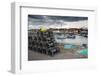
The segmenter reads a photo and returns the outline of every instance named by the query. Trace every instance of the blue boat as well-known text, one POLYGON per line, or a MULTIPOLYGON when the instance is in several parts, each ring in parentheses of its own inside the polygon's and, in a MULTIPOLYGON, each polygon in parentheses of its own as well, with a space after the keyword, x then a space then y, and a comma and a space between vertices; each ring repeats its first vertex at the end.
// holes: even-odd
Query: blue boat
POLYGON ((76 46, 71 44, 65 44, 64 47, 64 49, 69 49, 76 48, 76 46))

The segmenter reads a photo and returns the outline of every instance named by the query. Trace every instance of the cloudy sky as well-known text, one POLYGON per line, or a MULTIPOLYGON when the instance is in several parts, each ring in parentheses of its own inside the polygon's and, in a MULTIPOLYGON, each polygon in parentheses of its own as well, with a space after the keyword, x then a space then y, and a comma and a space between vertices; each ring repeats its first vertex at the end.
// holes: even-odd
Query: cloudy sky
POLYGON ((67 16, 51 16, 37 15, 28 15, 28 25, 29 29, 38 29, 42 26, 44 26, 48 28, 51 28, 49 27, 54 28, 71 28, 71 27, 75 28, 76 26, 76 28, 83 27, 87 27, 88 23, 87 20, 88 22, 88 17, 81 17, 67 16))

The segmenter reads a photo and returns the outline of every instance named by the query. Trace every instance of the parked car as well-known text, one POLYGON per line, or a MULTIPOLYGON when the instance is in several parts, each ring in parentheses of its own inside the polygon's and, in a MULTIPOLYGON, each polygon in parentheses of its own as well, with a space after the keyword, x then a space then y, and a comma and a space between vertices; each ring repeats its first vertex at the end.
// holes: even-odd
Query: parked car
POLYGON ((69 34, 68 33, 67 38, 75 39, 77 37, 73 34, 69 34))
POLYGON ((88 30, 86 29, 81 29, 80 32, 80 36, 87 37, 88 37, 88 30))
POLYGON ((81 33, 80 35, 84 37, 88 37, 87 33, 81 33))

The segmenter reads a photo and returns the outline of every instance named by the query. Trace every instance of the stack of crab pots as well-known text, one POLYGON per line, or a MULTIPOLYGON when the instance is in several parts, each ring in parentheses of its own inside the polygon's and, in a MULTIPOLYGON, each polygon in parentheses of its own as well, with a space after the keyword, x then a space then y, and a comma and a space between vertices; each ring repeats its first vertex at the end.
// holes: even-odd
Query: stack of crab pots
POLYGON ((53 33, 51 30, 49 30, 43 31, 39 30, 33 34, 29 36, 28 37, 28 46, 30 47, 27 47, 31 50, 44 54, 48 55, 53 56, 61 51, 59 49, 57 46, 53 33))

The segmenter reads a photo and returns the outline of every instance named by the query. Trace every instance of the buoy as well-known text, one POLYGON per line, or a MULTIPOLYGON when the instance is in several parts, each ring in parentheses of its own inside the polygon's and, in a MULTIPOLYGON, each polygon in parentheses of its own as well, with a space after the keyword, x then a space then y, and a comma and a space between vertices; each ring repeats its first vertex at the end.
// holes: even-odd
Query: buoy
POLYGON ((48 30, 46 28, 42 26, 40 29, 41 32, 46 32, 48 30))

